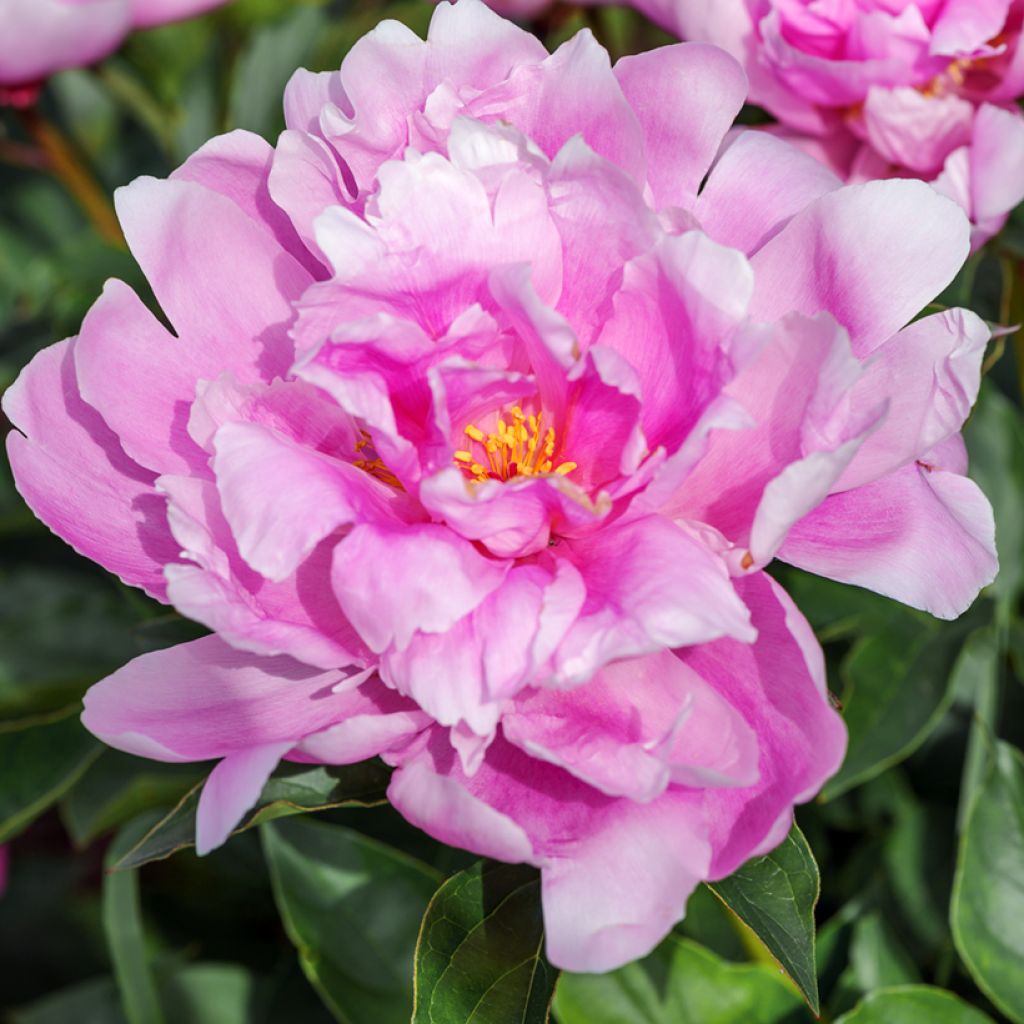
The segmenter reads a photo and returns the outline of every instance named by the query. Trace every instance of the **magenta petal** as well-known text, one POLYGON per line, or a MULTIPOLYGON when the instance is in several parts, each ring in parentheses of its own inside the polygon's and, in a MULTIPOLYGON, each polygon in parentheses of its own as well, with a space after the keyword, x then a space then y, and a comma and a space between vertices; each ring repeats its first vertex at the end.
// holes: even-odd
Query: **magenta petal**
POLYGON ((223 844, 244 815, 255 803, 263 787, 282 756, 291 747, 291 740, 253 747, 228 755, 216 765, 203 786, 196 813, 196 854, 202 856, 223 844))
POLYGON ((96 411, 80 398, 74 363, 75 341, 67 340, 41 351, 3 395, 3 409, 17 429, 7 436, 7 450, 19 491, 38 517, 80 553, 98 562, 129 585, 140 587, 159 600, 165 600, 164 565, 177 561, 179 549, 167 527, 164 500, 154 489, 154 475, 127 457, 115 436, 96 411))
POLYGON ((845 752, 846 736, 842 720, 830 704, 825 687, 824 657, 809 625, 783 590, 763 572, 736 581, 741 597, 752 610, 758 641, 748 646, 729 639, 677 652, 684 662, 710 684, 744 718, 757 737, 759 750, 759 779, 748 788, 717 788, 704 791, 709 836, 714 852, 709 878, 725 877, 750 857, 764 852, 782 840, 790 823, 793 804, 809 800, 838 768, 845 752))
POLYGON ((750 643, 756 635, 749 621, 749 613, 735 592, 724 563, 692 533, 662 517, 648 517, 617 526, 610 526, 586 539, 566 543, 566 556, 577 566, 586 586, 587 595, 580 617, 557 650, 558 677, 567 684, 585 681, 598 669, 614 659, 656 652, 660 648, 702 643, 729 634, 750 643))
POLYGON ((647 162, 647 178, 656 207, 675 206, 691 209, 702 181, 746 96, 746 78, 735 60, 716 47, 695 43, 663 47, 619 60, 613 72, 642 125, 647 162))
POLYGON ((640 658, 623 660, 607 666, 585 685, 569 691, 537 690, 521 693, 501 720, 504 737, 534 757, 563 768, 605 794, 645 802, 659 796, 670 782, 693 786, 748 786, 757 780, 757 738, 730 705, 672 653, 665 651, 640 658))
POLYGON ((910 464, 874 482, 831 496, 792 529, 778 555, 796 566, 840 581, 863 586, 943 618, 954 619, 971 604, 982 587, 994 580, 998 565, 994 541, 994 524, 990 504, 977 486, 967 477, 942 469, 941 456, 925 454, 920 464, 910 464), (934 458, 934 468, 925 461, 934 458))

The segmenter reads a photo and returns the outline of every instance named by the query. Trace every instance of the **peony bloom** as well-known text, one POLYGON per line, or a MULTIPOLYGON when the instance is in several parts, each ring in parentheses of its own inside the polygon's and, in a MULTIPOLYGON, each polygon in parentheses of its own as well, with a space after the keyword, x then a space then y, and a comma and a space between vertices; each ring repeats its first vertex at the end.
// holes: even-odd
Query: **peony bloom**
POLYGON ((968 252, 968 224, 958 206, 916 181, 846 187, 812 158, 763 133, 736 138, 707 174, 744 96, 744 75, 728 54, 701 44, 681 44, 611 63, 587 31, 554 52, 474 0, 437 7, 427 41, 388 21, 355 45, 338 73, 296 73, 286 93, 287 128, 274 148, 244 131, 213 139, 167 180, 139 179, 116 196, 123 230, 175 333, 169 333, 126 285, 111 281, 75 336, 40 353, 4 397, 17 485, 38 516, 82 553, 213 630, 213 636, 137 659, 89 690, 83 722, 110 745, 170 762, 220 758, 199 802, 198 849, 222 843, 281 758, 342 765, 379 754, 395 768, 388 795, 401 814, 447 844, 541 868, 549 956, 563 968, 602 971, 647 953, 675 922, 698 881, 722 877, 785 837, 795 804, 811 798, 842 760, 845 730, 827 698, 821 651, 801 614, 763 568, 775 556, 954 617, 995 574, 991 509, 965 472, 959 429, 976 395, 987 327, 963 309, 908 322, 954 275, 968 252))
POLYGON ((0 86, 9 89, 33 86, 51 74, 64 69, 86 66, 105 57, 116 49, 130 31, 187 18, 223 4, 227 0, 0 0, 0 86))
POLYGON ((765 107, 850 182, 893 176, 913 176, 929 181, 964 208, 974 225, 973 243, 978 246, 1002 227, 1010 210, 1024 199, 1024 121, 1015 101, 1024 93, 1024 51, 1020 46, 1024 9, 1022 0, 784 0, 642 0, 637 5, 659 23, 688 39, 715 42, 739 58, 750 76, 750 100, 765 107))

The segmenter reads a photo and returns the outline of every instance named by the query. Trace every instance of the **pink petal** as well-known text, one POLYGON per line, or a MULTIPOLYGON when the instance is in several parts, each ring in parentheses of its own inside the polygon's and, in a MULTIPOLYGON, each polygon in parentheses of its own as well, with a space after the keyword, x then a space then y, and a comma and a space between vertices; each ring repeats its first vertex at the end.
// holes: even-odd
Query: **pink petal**
POLYGON ((256 803, 263 788, 280 759, 293 743, 290 739, 281 742, 251 747, 228 755, 216 765, 203 786, 196 813, 196 853, 201 857, 224 843, 249 809, 256 803))
POLYGON ((793 528, 779 553, 789 563, 833 579, 863 586, 943 618, 954 619, 971 604, 982 587, 993 581, 997 568, 992 511, 987 499, 970 479, 943 469, 941 451, 860 487, 831 496, 793 528), (935 459, 935 469, 924 463, 930 458, 935 459))
POLYGON ((197 16, 222 5, 229 0, 132 0, 133 22, 135 28, 145 28, 197 16))
POLYGON ((255 424, 229 423, 219 429, 214 439, 215 454, 213 465, 225 517, 230 525, 242 557, 256 572, 277 583, 291 575, 323 539, 340 527, 355 522, 397 519, 401 506, 409 504, 401 493, 349 463, 300 445, 274 431, 255 424))
POLYGON ((688 786, 748 786, 757 780, 757 739, 740 716, 674 654, 664 651, 640 658, 623 660, 606 666, 585 685, 569 691, 537 690, 522 692, 502 718, 503 737, 533 757, 561 767, 606 794, 646 802, 660 795, 671 781, 688 786))
POLYGON ((130 287, 117 280, 109 280, 83 322, 74 353, 75 368, 82 397, 98 410, 119 438, 128 455, 156 473, 179 472, 204 474, 207 458, 188 435, 187 426, 190 405, 195 395, 196 383, 201 377, 217 373, 220 367, 208 353, 169 334, 130 287))
MULTIPOLYGON (((235 202, 193 182, 139 179, 118 191, 114 200, 129 244, 184 347, 212 368, 208 378, 230 369, 242 380, 285 374, 293 360, 292 344, 286 333, 293 316, 292 304, 312 281, 310 274, 286 252, 269 231, 248 217, 235 202)), ((169 363, 181 357, 168 353, 169 363)))
POLYGON ((286 657, 264 658, 236 651, 214 635, 199 640, 139 656, 88 690, 82 720, 84 725, 107 744, 137 755, 165 761, 191 761, 204 760, 284 743, 291 745, 341 719, 349 701, 342 683, 351 684, 343 670, 317 671, 286 657))
POLYGON ((724 878, 753 855, 765 852, 783 839, 794 804, 809 800, 838 768, 845 753, 846 737, 842 719, 830 705, 826 691, 824 658, 811 628, 784 591, 763 572, 736 581, 739 592, 751 611, 759 639, 751 646, 727 639, 678 651, 680 658, 742 715, 757 737, 760 754, 758 782, 748 788, 717 788, 705 791, 709 837, 714 853, 708 878, 724 878))
POLYGON ((932 27, 931 50, 933 54, 953 57, 972 56, 998 35, 1005 25, 1011 5, 1011 0, 946 0, 938 19, 932 27))
MULTIPOLYGON (((862 372, 851 352, 847 334, 827 314, 811 319, 792 315, 773 325, 755 328, 761 338, 760 349, 727 386, 726 393, 746 409, 753 424, 747 429, 713 431, 705 453, 667 507, 670 511, 715 527, 736 545, 748 544, 767 486, 787 468, 815 450, 833 451, 849 439, 850 413, 848 393, 862 372)), ((820 496, 826 495, 836 477, 831 473, 811 490, 823 489, 820 496)))
POLYGON ((670 452, 677 451, 735 371, 730 357, 731 335, 746 315, 754 280, 749 266, 741 254, 716 244, 700 232, 693 231, 663 241, 654 255, 633 260, 623 268, 621 285, 597 342, 621 355, 637 373, 641 397, 641 425, 649 447, 663 446, 670 452))
POLYGON ((20 85, 35 82, 65 68, 88 66, 116 49, 130 29, 131 0, 94 0, 88 3, 68 3, 64 0, 5 0, 0 35, 0 85, 20 85))
POLYGON ((922 183, 903 179, 849 186, 823 196, 799 213, 752 257, 756 284, 751 312, 757 319, 774 320, 793 310, 810 315, 828 311, 849 331, 856 354, 862 358, 898 331, 954 278, 969 250, 969 225, 958 207, 922 183))
POLYGON ((270 231, 283 249, 287 251, 314 276, 323 276, 323 268, 307 249, 288 216, 271 196, 270 181, 273 166, 278 160, 277 152, 260 136, 244 130, 236 130, 212 138, 188 158, 185 163, 170 175, 170 180, 191 181, 230 199, 254 221, 270 231))
POLYGON ((168 496, 168 519, 184 558, 195 564, 170 565, 166 569, 169 601, 183 614, 209 627, 238 649, 271 656, 286 654, 307 664, 326 669, 366 661, 370 654, 342 613, 328 583, 335 540, 329 539, 319 546, 292 577, 274 584, 252 571, 241 558, 223 515, 214 483, 185 477, 164 476, 159 479, 159 489, 168 496))
POLYGON ((379 654, 392 645, 402 650, 417 630, 428 633, 443 633, 479 605, 484 598, 501 584, 509 568, 508 564, 486 559, 469 543, 438 524, 426 524, 396 528, 360 523, 347 534, 334 551, 333 586, 341 608, 370 648, 379 654), (401 566, 401 585, 381 568, 386 565, 401 566))
POLYGON ((154 490, 154 475, 127 457, 115 436, 94 409, 81 400, 75 373, 73 339, 40 351, 3 396, 3 409, 17 429, 8 435, 7 449, 17 488, 37 516, 81 554, 99 563, 131 586, 138 586, 159 600, 166 600, 162 566, 177 560, 179 549, 167 528, 164 499, 154 490))

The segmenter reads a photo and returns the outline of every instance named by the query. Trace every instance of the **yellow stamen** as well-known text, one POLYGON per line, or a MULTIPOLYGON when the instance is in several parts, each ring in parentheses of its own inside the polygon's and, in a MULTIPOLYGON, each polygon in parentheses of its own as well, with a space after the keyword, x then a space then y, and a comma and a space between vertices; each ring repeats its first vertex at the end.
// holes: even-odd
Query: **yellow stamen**
POLYGON ((487 464, 483 465, 483 460, 475 461, 471 450, 459 450, 454 453, 454 461, 473 481, 482 482, 491 479, 505 481, 523 476, 537 476, 551 474, 565 476, 577 468, 576 462, 567 461, 556 464, 557 435, 554 427, 544 427, 542 413, 527 415, 519 405, 510 408, 508 419, 499 418, 492 433, 486 434, 473 424, 464 427, 464 434, 483 449, 487 464))
MULTIPOLYGON (((377 454, 373 446, 371 435, 363 429, 354 446, 355 451, 360 457, 353 460, 352 465, 388 485, 400 491, 404 489, 400 481, 377 454), (362 457, 370 453, 374 458, 362 457)), ((470 458, 469 453, 464 453, 470 458)))

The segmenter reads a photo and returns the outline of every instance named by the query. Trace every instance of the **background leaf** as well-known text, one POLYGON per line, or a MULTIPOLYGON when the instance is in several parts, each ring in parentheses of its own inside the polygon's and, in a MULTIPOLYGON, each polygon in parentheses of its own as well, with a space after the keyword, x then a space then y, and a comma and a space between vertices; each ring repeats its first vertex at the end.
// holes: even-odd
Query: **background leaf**
POLYGON ((265 824, 261 829, 276 900, 287 932, 298 949, 302 969, 340 1021, 355 1024, 408 1024, 413 1004, 413 956, 420 919, 440 879, 427 865, 350 829, 306 817, 285 819, 265 824))
POLYGON ((1005 1014, 1015 1022, 1024 1021, 1024 756, 1010 745, 998 742, 991 774, 977 798, 962 837, 951 909, 952 931, 957 948, 976 982, 1005 1014))
POLYGON ((747 1024, 800 1024, 813 1019, 798 995, 771 968, 760 965, 733 965, 721 960, 691 941, 672 936, 647 958, 605 975, 561 974, 556 992, 554 1007, 559 1024, 747 1024))
MULTIPOLYGON (((289 815, 349 806, 370 806, 383 801, 389 773, 388 769, 377 760, 346 766, 315 766, 285 762, 280 765, 268 781, 256 803, 232 834, 238 834, 266 821, 289 815)), ((121 856, 113 866, 113 870, 125 870, 168 857, 181 850, 195 845, 195 817, 203 781, 194 785, 172 810, 155 822, 137 842, 121 856)))
POLYGON ((423 919, 416 952, 414 1024, 544 1024, 558 973, 545 958, 539 872, 529 866, 482 861, 448 879, 432 898, 423 919))
POLYGON ((838 1019, 835 1024, 992 1024, 991 1018, 947 992, 926 986, 908 986, 877 991, 868 996, 856 1009, 838 1019))
POLYGON ((102 748, 96 739, 83 728, 78 717, 79 707, 74 707, 60 715, 14 724, 6 723, 0 729, 0 843, 6 842, 25 828, 48 807, 59 799, 100 753, 102 748))

